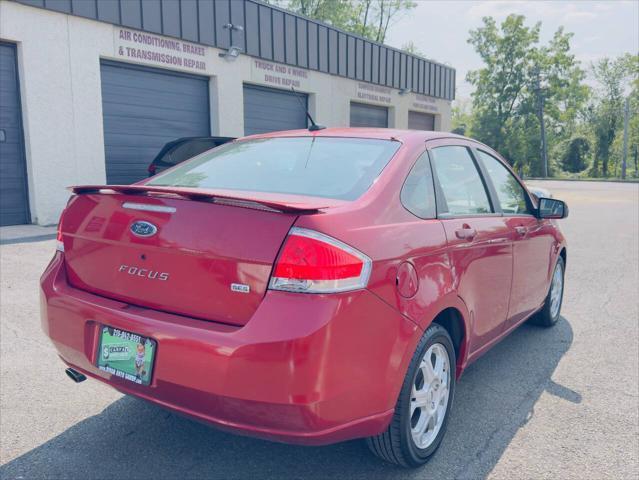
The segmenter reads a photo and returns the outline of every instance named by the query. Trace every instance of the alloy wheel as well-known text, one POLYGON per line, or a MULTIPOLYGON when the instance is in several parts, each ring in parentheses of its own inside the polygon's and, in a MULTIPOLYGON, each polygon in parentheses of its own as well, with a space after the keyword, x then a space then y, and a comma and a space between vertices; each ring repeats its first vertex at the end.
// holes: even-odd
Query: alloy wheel
POLYGON ((411 394, 410 409, 410 419, 411 435, 416 447, 420 449, 426 449, 431 445, 437 436, 444 422, 449 400, 451 376, 450 360, 447 349, 441 343, 435 343, 429 347, 421 361, 420 365, 413 382, 411 394))
POLYGON ((556 318, 559 313, 563 291, 563 269, 560 262, 558 263, 554 271, 551 285, 550 304, 550 314, 553 319, 556 318))

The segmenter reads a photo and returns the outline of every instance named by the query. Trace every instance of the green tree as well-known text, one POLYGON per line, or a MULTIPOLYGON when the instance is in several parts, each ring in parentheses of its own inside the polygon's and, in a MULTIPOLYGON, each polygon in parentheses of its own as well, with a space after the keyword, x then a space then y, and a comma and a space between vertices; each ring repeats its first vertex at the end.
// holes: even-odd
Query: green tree
POLYGON ((634 169, 634 176, 639 178, 639 55, 635 55, 629 59, 632 81, 629 101, 630 101, 629 135, 628 144, 628 157, 627 159, 629 171, 634 169))
POLYGON ((588 167, 588 160, 591 147, 589 139, 584 136, 578 135, 564 141, 558 145, 561 166, 564 171, 572 173, 580 173, 588 167))
MULTIPOLYGON (((536 48, 532 60, 531 89, 535 99, 535 112, 541 125, 541 110, 538 103, 543 101, 543 117, 545 128, 549 166, 562 165, 564 159, 553 156, 557 144, 571 140, 576 134, 579 117, 590 95, 590 88, 583 83, 585 73, 570 50, 570 41, 573 35, 564 31, 562 26, 555 33, 548 45, 536 48)), ((542 143, 539 139, 539 155, 532 160, 543 160, 542 143)), ((540 170, 534 166, 537 162, 533 161, 531 166, 534 173, 540 170)))
POLYGON ((389 26, 404 15, 417 6, 417 2, 410 0, 376 0, 373 10, 373 25, 376 25, 373 29, 374 36, 367 36, 382 44, 385 40, 389 26))
POLYGON ((412 40, 402 45, 401 50, 402 50, 410 54, 416 55, 419 56, 424 57, 424 55, 421 51, 415 44, 412 40))
POLYGON ((460 135, 466 135, 470 128, 473 120, 472 113, 472 106, 468 100, 460 99, 455 102, 452 108, 452 120, 451 118, 452 128, 451 132, 460 135))
POLYGON ((546 125, 548 152, 552 149, 553 144, 572 135, 580 112, 588 96, 588 88, 582 85, 584 73, 570 50, 571 34, 565 33, 561 27, 547 45, 539 45, 540 22, 530 27, 525 24, 525 17, 518 15, 510 15, 499 26, 492 17, 484 17, 482 26, 470 32, 468 43, 472 44, 484 63, 482 68, 469 72, 467 79, 474 87, 471 135, 492 146, 506 156, 513 166, 528 174, 537 175, 542 174, 541 136, 539 104, 543 95, 544 119, 546 125))
POLYGON ((307 17, 327 23, 342 29, 348 30, 352 23, 355 13, 352 2, 345 0, 265 0, 266 2, 303 15, 307 17))
POLYGON ((626 55, 613 59, 603 59, 592 67, 601 67, 609 73, 604 77, 608 80, 600 83, 592 110, 593 128, 597 144, 597 155, 593 162, 593 167, 590 173, 594 175, 598 173, 604 176, 607 174, 616 176, 621 174, 621 164, 623 156, 623 129, 625 102, 627 96, 629 103, 628 153, 627 166, 629 171, 636 171, 633 155, 639 142, 639 55, 626 55), (614 130, 613 140, 607 148, 607 142, 609 135, 613 135, 614 130), (605 155, 607 151, 607 163, 605 155))
POLYGON ((389 27, 406 13, 416 7, 416 2, 411 0, 267 0, 267 2, 306 16, 313 19, 328 23, 336 27, 378 42, 384 42, 389 27))
POLYGON ((524 16, 509 15, 499 28, 492 17, 485 17, 483 26, 470 32, 469 44, 472 44, 484 63, 484 67, 468 73, 467 81, 476 87, 473 96, 473 110, 475 118, 472 131, 474 136, 489 143, 496 149, 501 151, 505 143, 507 132, 513 125, 519 110, 525 100, 525 90, 529 82, 528 77, 532 60, 533 46, 539 41, 540 23, 531 28, 524 25, 524 16))
POLYGON ((543 92, 545 100, 544 114, 549 122, 549 129, 551 133, 560 138, 564 138, 575 130, 581 113, 590 95, 590 88, 583 83, 585 73, 570 51, 570 44, 573 34, 564 32, 561 26, 555 33, 548 46, 539 47, 534 53, 532 66, 533 82, 537 82, 535 76, 538 72, 543 81, 543 92))
POLYGON ((595 139, 595 153, 591 173, 595 177, 601 175, 605 177, 610 175, 609 166, 612 146, 616 136, 623 128, 624 90, 626 84, 633 73, 633 58, 630 54, 613 59, 607 58, 600 59, 592 65, 592 72, 597 84, 595 103, 591 107, 591 117, 595 139))

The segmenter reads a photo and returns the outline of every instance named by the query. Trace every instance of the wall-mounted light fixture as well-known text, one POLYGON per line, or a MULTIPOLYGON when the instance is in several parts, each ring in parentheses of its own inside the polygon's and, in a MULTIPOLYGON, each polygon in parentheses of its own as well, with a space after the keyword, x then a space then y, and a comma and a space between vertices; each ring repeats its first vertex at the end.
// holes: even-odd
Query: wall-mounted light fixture
POLYGON ((219 53, 219 56, 226 59, 226 60, 231 61, 235 60, 241 53, 242 51, 241 47, 234 46, 230 46, 227 51, 219 53))
POLYGON ((242 25, 238 25, 230 23, 222 25, 224 26, 222 27, 225 28, 235 31, 242 32, 244 29, 242 25))
POLYGON ((399 95, 401 95, 403 96, 408 94, 411 93, 411 89, 409 88, 403 88, 399 90, 399 95))

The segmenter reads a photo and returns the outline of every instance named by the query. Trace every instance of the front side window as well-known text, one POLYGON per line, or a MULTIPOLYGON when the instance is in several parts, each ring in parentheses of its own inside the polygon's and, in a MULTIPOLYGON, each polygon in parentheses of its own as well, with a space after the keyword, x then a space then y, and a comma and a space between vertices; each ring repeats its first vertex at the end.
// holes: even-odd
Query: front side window
POLYGON ((487 193, 477 168, 467 148, 460 146, 445 146, 435 148, 431 150, 435 172, 444 197, 448 214, 456 215, 471 215, 491 213, 491 208, 487 193))
POLYGON ((425 219, 436 217, 436 210, 432 174, 427 153, 423 153, 413 166, 405 181, 400 194, 400 199, 405 208, 418 217, 425 219))
POLYGON ((498 159, 487 153, 479 150, 478 153, 494 185, 502 210, 503 214, 531 214, 526 198, 526 193, 520 183, 514 176, 498 159))
POLYGON ((147 185, 160 186, 174 186, 304 195, 354 201, 370 187, 399 148, 400 142, 385 140, 354 138, 310 137, 269 138, 243 141, 226 144, 180 165, 174 169, 153 178, 147 185))

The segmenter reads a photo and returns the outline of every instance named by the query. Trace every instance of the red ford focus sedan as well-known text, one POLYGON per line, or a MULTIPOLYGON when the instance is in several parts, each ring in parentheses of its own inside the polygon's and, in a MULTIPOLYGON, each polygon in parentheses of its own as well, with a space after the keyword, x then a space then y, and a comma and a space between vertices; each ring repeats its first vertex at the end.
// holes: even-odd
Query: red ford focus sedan
POLYGON ((405 466, 419 466, 431 457, 442 441, 453 402, 455 384, 466 367, 528 318, 547 327, 558 322, 562 300, 567 247, 555 221, 569 214, 563 201, 532 196, 498 153, 476 141, 446 133, 377 129, 328 129, 271 133, 235 140, 133 186, 76 186, 60 221, 56 254, 41 278, 42 324, 75 382, 91 376, 125 393, 230 431, 287 442, 318 445, 362 437, 379 458, 405 466))

